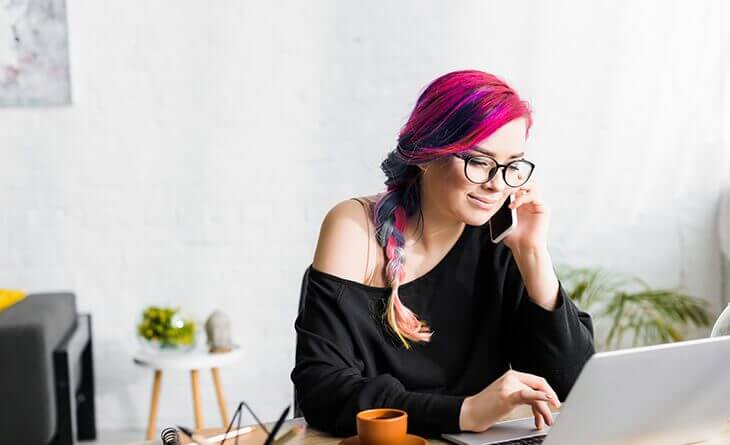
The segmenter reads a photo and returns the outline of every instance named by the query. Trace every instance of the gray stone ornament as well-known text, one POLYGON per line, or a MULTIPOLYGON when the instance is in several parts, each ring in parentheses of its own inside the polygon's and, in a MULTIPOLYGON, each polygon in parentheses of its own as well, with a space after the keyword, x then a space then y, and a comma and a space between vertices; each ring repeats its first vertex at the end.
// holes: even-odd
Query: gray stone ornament
POLYGON ((210 352, 227 352, 232 350, 231 329, 231 323, 229 317, 221 311, 215 310, 208 318, 205 324, 208 345, 210 352))

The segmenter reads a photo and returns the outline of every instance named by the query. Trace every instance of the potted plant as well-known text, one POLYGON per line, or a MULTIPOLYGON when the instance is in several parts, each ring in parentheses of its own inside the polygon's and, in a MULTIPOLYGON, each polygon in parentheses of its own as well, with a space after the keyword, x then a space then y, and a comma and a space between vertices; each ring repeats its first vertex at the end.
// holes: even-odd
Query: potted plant
POLYGON ((196 339, 196 324, 192 319, 181 314, 179 308, 150 306, 143 311, 142 318, 137 327, 139 337, 145 346, 155 351, 171 351, 182 352, 191 350, 195 347, 196 339))
POLYGON ((710 326, 711 318, 705 301, 685 294, 677 289, 653 289, 645 282, 637 277, 611 272, 598 268, 576 268, 561 265, 558 269, 558 276, 571 297, 582 309, 590 313, 596 322, 596 343, 598 348, 606 350, 617 349, 628 345, 637 346, 680 341, 685 339, 687 328, 691 326, 702 327, 710 326), (629 340, 631 344, 626 344, 624 340, 629 340))

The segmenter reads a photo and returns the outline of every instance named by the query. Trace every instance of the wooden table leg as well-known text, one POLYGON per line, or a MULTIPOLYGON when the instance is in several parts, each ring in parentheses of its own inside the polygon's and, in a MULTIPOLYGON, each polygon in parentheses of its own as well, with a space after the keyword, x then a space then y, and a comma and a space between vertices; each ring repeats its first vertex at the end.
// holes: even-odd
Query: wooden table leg
POLYGON ((228 426, 229 422, 228 411, 227 413, 226 403, 220 379, 219 370, 218 368, 211 368, 211 371, 213 379, 217 397, 219 407, 224 429, 228 426))
POLYGON ((156 421, 158 405, 162 374, 160 369, 155 370, 153 383, 151 400, 147 431, 146 434, 146 440, 152 440, 156 429, 156 421))
POLYGON ((193 399, 194 408, 195 424, 195 429, 200 431, 203 427, 203 423, 201 403, 200 389, 199 378, 199 372, 196 368, 191 371, 191 376, 193 399))

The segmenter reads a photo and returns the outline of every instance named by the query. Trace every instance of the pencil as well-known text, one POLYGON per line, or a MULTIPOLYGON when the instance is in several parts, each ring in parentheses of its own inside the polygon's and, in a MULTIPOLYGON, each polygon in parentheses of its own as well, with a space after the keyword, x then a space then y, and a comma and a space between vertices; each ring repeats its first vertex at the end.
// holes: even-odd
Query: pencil
POLYGON ((231 431, 226 434, 225 433, 214 436, 207 438, 208 442, 221 442, 227 439, 233 438, 244 434, 248 433, 254 429, 249 426, 237 430, 231 431))

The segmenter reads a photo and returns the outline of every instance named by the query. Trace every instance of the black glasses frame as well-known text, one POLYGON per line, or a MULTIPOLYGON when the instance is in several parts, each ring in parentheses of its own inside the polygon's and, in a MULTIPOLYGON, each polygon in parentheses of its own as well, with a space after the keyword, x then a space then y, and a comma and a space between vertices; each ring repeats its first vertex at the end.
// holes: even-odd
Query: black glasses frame
POLYGON ((525 159, 518 159, 511 161, 506 164, 501 164, 493 158, 486 156, 473 155, 462 153, 455 153, 454 156, 464 161, 464 176, 471 182, 477 184, 483 184, 491 181, 500 169, 502 169, 502 175, 504 183, 511 188, 516 188, 525 184, 530 178, 535 169, 535 164, 525 159), (482 182, 473 181, 467 173, 468 165, 472 159, 487 159, 495 163, 495 167, 491 169, 486 180, 482 182), (531 169, 524 182, 521 184, 514 186, 508 183, 506 175, 507 167, 516 162, 521 162, 530 165, 531 169))

